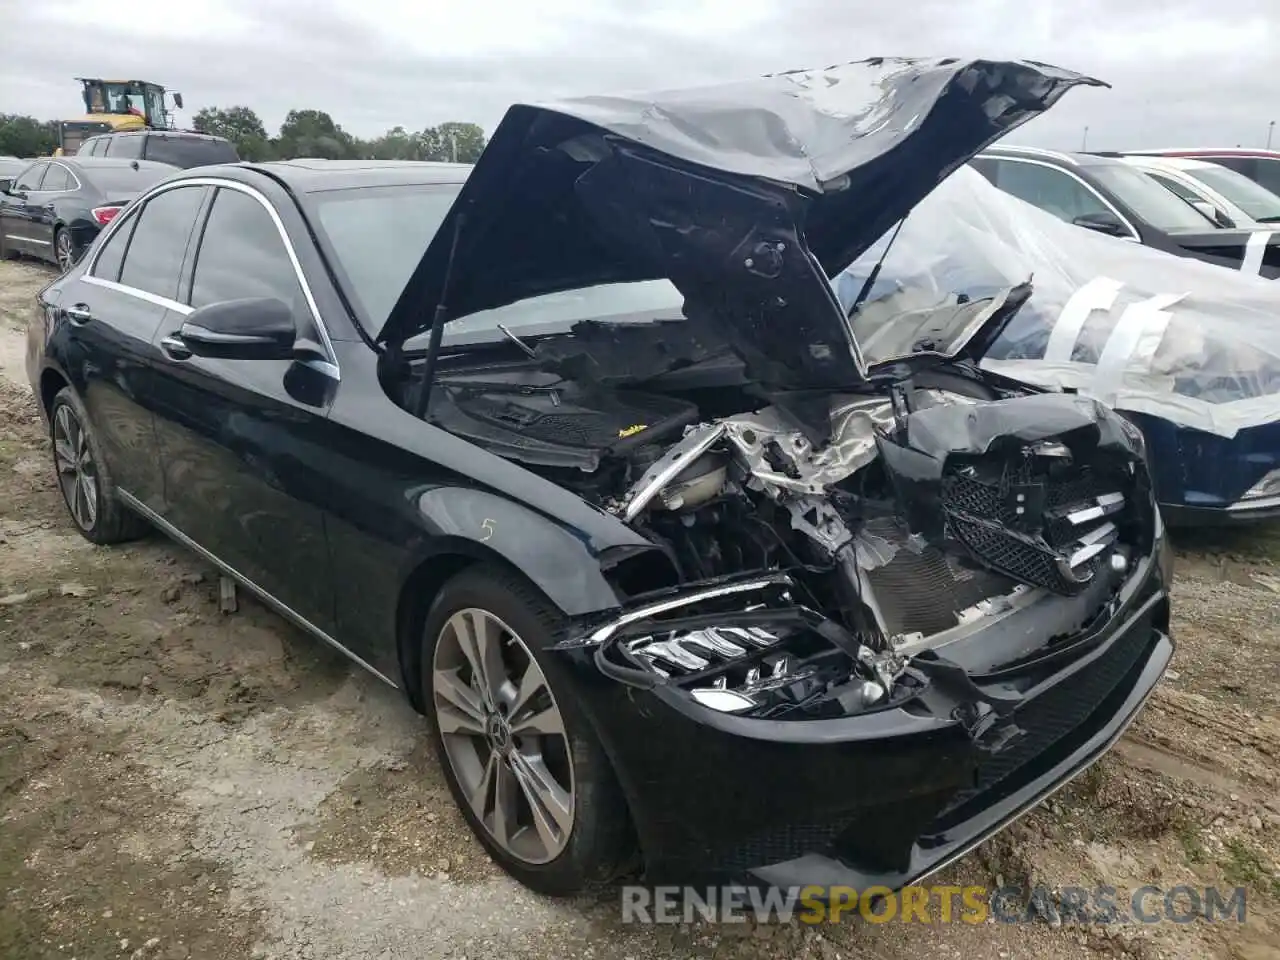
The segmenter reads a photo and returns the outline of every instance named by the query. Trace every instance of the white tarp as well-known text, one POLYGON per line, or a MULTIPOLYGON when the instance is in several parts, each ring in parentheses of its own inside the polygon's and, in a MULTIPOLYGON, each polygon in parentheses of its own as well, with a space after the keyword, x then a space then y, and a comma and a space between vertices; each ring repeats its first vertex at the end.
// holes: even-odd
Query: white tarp
MULTIPOLYGON (((1280 420, 1280 282, 1157 251, 1066 223, 993 187, 977 172, 965 166, 946 180, 914 210, 893 242, 869 298, 853 318, 856 336, 868 362, 885 359, 902 346, 884 321, 901 311, 985 296, 1031 279, 1035 291, 982 362, 984 367, 1039 386, 1075 388, 1117 408, 1149 414, 1230 438, 1243 428, 1280 420)), ((838 296, 847 311, 892 234, 892 230, 834 281, 838 296)))

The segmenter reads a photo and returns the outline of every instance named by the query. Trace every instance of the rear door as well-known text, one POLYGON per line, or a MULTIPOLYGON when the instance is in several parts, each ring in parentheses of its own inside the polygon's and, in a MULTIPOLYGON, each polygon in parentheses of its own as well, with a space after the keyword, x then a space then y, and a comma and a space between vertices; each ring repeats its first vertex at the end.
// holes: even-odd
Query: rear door
MULTIPOLYGON (((208 552, 320 630, 333 632, 334 604, 321 502, 328 485, 321 466, 330 458, 322 433, 337 382, 336 370, 290 252, 287 238, 264 193, 228 182, 219 186, 198 239, 182 300, 193 309, 224 301, 248 298, 275 298, 291 306, 303 341, 310 344, 317 360, 252 360, 201 358, 183 350, 176 338, 185 316, 170 312, 153 338, 158 349, 167 351, 157 392, 162 405, 157 418, 168 503, 164 519, 208 552)), ((279 202, 292 202, 281 192, 279 202)))
POLYGON ((197 216, 208 193, 208 187, 191 185, 159 192, 121 219, 93 252, 84 273, 65 289, 58 303, 68 344, 60 352, 65 371, 80 395, 119 487, 159 514, 164 508, 163 472, 157 456, 152 407, 157 401, 154 371, 160 359, 153 335, 168 314, 181 315, 186 308, 177 300, 180 276, 197 216))

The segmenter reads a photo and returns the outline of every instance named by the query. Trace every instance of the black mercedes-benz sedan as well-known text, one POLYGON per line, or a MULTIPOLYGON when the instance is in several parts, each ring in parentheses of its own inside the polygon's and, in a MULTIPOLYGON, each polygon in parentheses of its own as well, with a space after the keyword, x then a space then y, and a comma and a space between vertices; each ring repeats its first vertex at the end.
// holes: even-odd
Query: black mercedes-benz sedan
POLYGON ((171 165, 147 161, 79 157, 36 160, 15 175, 0 177, 0 258, 21 254, 49 261, 66 271, 75 263, 106 224, 131 200, 175 171, 171 165))
POLYGON ((113 221, 83 261, 42 292, 29 334, 28 373, 50 427, 54 468, 76 527, 102 545, 159 527, 406 696, 423 713, 454 796, 480 842, 506 870, 534 889, 562 895, 642 862, 647 880, 716 876, 760 884, 906 884, 940 868, 1036 804, 1107 751, 1134 718, 1169 662, 1168 555, 1137 429, 1089 398, 1038 392, 978 369, 977 357, 1034 292, 1029 283, 903 315, 902 355, 868 363, 829 282, 972 154, 1090 79, 1037 63, 875 60, 704 89, 511 108, 476 166, 309 161, 199 168, 158 184, 113 221))

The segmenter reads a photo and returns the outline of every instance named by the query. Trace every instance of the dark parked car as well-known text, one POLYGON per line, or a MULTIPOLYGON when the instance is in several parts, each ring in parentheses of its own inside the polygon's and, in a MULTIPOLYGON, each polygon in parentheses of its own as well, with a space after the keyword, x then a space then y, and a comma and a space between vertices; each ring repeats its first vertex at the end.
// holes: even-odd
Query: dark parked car
POLYGON ((174 171, 170 166, 149 162, 74 157, 31 161, 14 178, 0 177, 0 257, 22 254, 49 261, 65 270, 75 263, 102 229, 130 201, 174 171))
POLYGON ((425 713, 452 792, 484 848, 513 875, 536 889, 563 894, 643 860, 648 878, 713 873, 772 883, 904 884, 939 868, 1023 813, 1103 754, 1133 719, 1169 662, 1166 546, 1136 428, 1090 399, 1028 389, 978 369, 973 359, 1028 298, 1026 283, 933 315, 929 341, 886 363, 866 364, 828 281, 973 153, 1090 79, 1035 63, 877 60, 699 90, 510 109, 476 167, 314 161, 210 168, 165 181, 118 218, 82 263, 43 292, 29 334, 28 373, 50 423, 57 476, 76 526, 94 543, 122 541, 150 521, 409 697, 425 713))
POLYGON ((1081 153, 1073 154, 1019 147, 1000 146, 988 148, 971 163, 997 187, 1071 223, 1165 251, 1273 279, 1280 276, 1280 232, 1220 228, 1213 220, 1142 172, 1116 158, 1081 153))
POLYGON ((1145 155, 1199 159, 1216 163, 1234 170, 1274 193, 1280 194, 1280 151, 1242 148, 1170 148, 1157 150, 1125 151, 1134 155, 1145 155))
POLYGON ((240 158, 234 145, 225 138, 193 132, 166 130, 138 130, 99 135, 86 140, 77 151, 76 156, 85 156, 148 160, 183 169, 206 165, 236 163, 240 158))

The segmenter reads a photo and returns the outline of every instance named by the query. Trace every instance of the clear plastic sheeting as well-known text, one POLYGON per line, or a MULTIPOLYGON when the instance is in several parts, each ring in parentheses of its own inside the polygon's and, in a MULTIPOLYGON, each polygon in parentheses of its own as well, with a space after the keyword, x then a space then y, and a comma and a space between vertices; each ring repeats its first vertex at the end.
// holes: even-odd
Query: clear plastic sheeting
POLYGON ((1068 224, 996 189, 977 172, 966 166, 947 179, 913 211, 890 246, 891 230, 834 280, 837 296, 847 313, 888 244, 888 252, 867 299, 852 317, 854 332, 868 364, 903 355, 912 349, 913 318, 938 307, 989 297, 1030 279, 1035 290, 982 360, 983 367, 1040 387, 1076 389, 1118 409, 1148 414, 1228 438, 1245 428, 1280 420, 1280 284, 1188 258, 1182 258, 1068 224))

